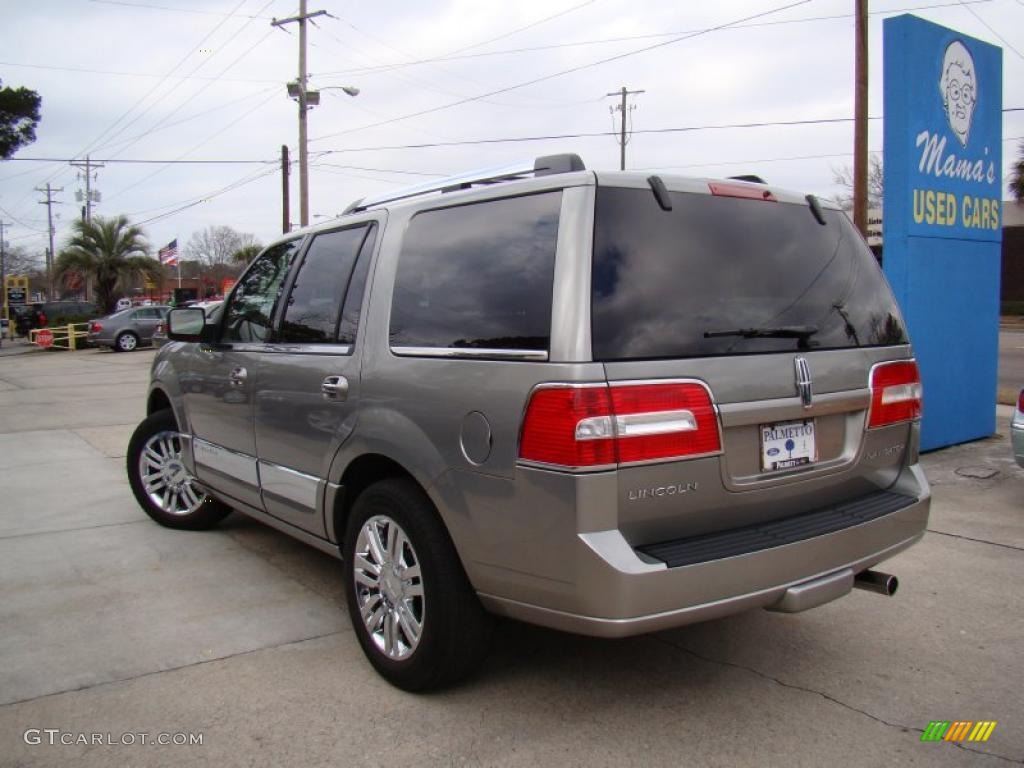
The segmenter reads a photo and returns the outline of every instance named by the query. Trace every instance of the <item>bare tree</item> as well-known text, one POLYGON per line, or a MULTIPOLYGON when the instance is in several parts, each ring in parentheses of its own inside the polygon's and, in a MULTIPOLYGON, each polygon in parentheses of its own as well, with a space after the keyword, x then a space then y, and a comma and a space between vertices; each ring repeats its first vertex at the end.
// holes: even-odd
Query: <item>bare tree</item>
MULTIPOLYGON (((881 208, 883 198, 883 163, 878 155, 869 155, 868 185, 868 208, 881 208)), ((853 172, 851 166, 843 166, 839 168, 832 167, 833 183, 845 190, 834 197, 835 202, 844 209, 851 210, 853 206, 853 172)))
POLYGON ((218 294, 224 279, 236 277, 242 265, 234 257, 239 251, 259 246, 255 236, 248 233, 241 233, 228 226, 211 226, 203 230, 193 233, 184 249, 182 265, 184 273, 189 265, 195 265, 198 279, 201 285, 201 296, 218 294))
POLYGON ((241 249, 256 243, 255 235, 245 233, 241 233, 228 226, 210 226, 203 230, 193 233, 184 250, 184 258, 198 262, 205 268, 210 270, 220 267, 233 264, 233 255, 241 249))
POLYGON ((29 254, 28 250, 22 246, 15 245, 6 249, 5 256, 6 273, 9 275, 26 275, 33 271, 43 268, 45 264, 45 254, 41 253, 34 255, 29 254))

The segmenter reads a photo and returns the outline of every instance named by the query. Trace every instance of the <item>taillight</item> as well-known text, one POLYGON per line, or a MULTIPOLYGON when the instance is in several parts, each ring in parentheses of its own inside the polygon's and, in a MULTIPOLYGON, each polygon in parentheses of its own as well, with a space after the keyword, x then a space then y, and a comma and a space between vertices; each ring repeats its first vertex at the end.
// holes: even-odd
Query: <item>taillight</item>
POLYGON ((103 327, 101 323, 97 322, 93 322, 90 327, 90 332, 94 333, 98 333, 102 331, 103 327))
POLYGON ((659 382, 615 385, 543 385, 535 390, 528 405, 523 425, 519 456, 522 460, 564 467, 592 467, 702 456, 720 452, 721 446, 718 424, 710 393, 703 384, 695 382, 659 382))
POLYGON ((915 361, 899 361, 879 364, 873 368, 870 381, 871 395, 871 403, 868 427, 873 428, 919 419, 921 414, 922 390, 918 367, 915 361))
POLYGON ((165 332, 165 325, 163 322, 159 322, 156 327, 156 333, 161 333, 161 334, 165 332))
POLYGON ((1018 399, 1017 410, 1024 412, 1024 389, 1022 389, 1018 399))

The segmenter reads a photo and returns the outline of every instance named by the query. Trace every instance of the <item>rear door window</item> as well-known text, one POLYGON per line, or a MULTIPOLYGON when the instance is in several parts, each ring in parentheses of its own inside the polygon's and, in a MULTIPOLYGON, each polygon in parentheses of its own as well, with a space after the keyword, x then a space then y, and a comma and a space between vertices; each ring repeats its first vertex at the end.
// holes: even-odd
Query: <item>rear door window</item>
POLYGON ((286 343, 332 343, 338 341, 338 327, 341 319, 342 303, 346 296, 357 259, 372 226, 364 225, 321 234, 314 237, 298 270, 285 310, 279 340, 286 343))
POLYGON ((558 191, 483 202, 423 212, 413 217, 405 235, 397 269, 390 327, 391 346, 398 354, 414 354, 431 349, 546 351, 549 347, 553 274, 562 193, 558 191))
POLYGON ((592 330, 594 359, 603 361, 694 357, 875 346, 907 343, 907 336, 897 306, 874 258, 844 213, 824 209, 825 225, 820 225, 807 205, 671 192, 672 211, 662 211, 650 189, 599 188, 596 201, 592 294, 592 330))

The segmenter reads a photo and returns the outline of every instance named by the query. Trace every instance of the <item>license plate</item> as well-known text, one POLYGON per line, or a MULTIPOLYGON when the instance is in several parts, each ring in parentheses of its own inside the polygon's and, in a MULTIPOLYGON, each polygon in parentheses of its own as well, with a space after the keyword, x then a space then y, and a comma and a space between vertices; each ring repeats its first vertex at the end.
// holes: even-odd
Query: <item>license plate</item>
POLYGON ((760 425, 762 464, 762 471, 772 471, 790 468, 812 463, 817 460, 814 419, 760 425))

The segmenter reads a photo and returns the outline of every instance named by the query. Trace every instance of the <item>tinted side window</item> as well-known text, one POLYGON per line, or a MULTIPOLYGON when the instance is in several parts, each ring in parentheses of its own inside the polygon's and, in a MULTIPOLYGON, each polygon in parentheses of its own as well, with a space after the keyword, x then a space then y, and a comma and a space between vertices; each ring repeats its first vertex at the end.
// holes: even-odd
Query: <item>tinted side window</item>
POLYGON ((558 191, 424 212, 413 217, 405 236, 396 276, 389 337, 393 347, 465 348, 543 350, 549 349, 553 273, 562 192, 558 191))
POLYGON ((225 313, 222 340, 229 342, 264 342, 269 335, 274 307, 289 267, 301 241, 297 239, 272 246, 262 253, 250 266, 237 285, 225 313))
POLYGON ((342 301, 345 296, 359 251, 367 234, 368 226, 356 227, 317 235, 313 240, 298 271, 286 308, 280 336, 280 341, 295 343, 323 343, 335 341, 342 301))
POLYGON ((344 344, 354 344, 360 318, 363 299, 371 260, 376 238, 376 226, 374 225, 366 236, 346 293, 343 311, 338 333, 338 342, 344 344))

